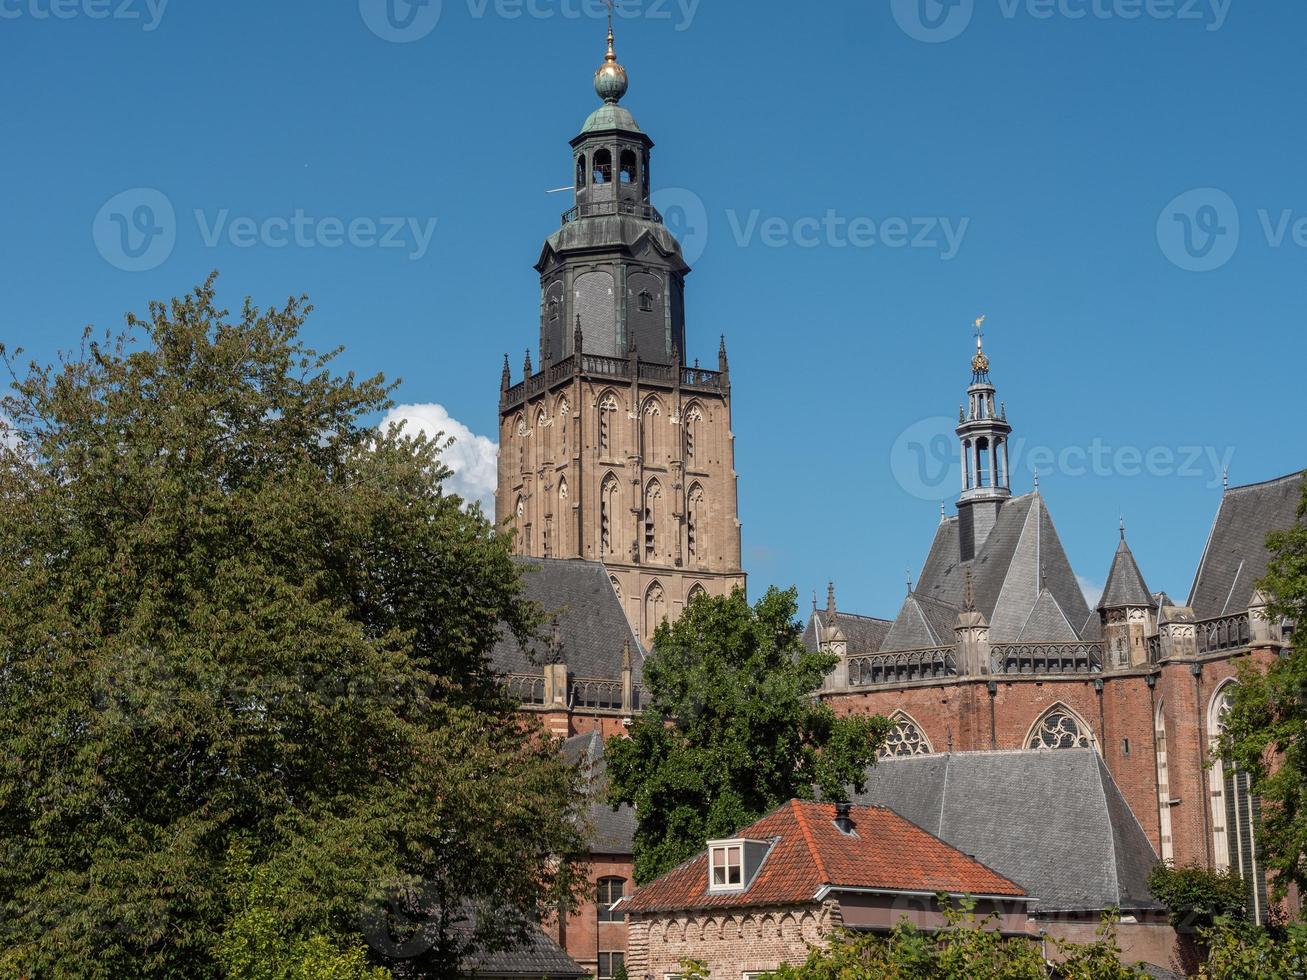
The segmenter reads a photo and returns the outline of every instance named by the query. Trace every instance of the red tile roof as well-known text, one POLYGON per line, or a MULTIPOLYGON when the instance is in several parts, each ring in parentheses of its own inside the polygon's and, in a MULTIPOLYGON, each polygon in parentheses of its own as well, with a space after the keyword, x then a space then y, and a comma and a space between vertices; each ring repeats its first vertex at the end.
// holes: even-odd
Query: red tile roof
POLYGON ((737 834, 741 838, 774 842, 753 882, 743 892, 709 893, 707 851, 638 889, 624 907, 632 912, 805 903, 813 900, 823 885, 894 892, 942 892, 980 896, 1025 897, 1025 892, 1017 885, 886 808, 859 806, 850 808, 855 833, 846 836, 835 825, 835 805, 792 800, 737 834))

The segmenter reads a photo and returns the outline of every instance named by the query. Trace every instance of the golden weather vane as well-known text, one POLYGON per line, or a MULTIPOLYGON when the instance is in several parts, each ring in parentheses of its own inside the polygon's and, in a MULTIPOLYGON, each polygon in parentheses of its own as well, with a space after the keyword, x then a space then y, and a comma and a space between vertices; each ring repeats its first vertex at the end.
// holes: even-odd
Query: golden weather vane
POLYGON ((980 349, 982 345, 983 330, 982 329, 987 317, 982 315, 974 321, 974 326, 977 343, 977 348, 980 349))

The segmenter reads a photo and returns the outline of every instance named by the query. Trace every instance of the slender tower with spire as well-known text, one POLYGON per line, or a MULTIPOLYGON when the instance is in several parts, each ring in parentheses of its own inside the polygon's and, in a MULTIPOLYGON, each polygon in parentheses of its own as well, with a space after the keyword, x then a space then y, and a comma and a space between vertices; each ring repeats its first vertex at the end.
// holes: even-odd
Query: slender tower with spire
POLYGON ((983 326, 986 318, 982 316, 975 321, 976 351, 971 361, 971 383, 967 390, 967 403, 960 408, 956 431, 960 444, 962 471, 961 493, 958 502, 961 559, 966 562, 975 556, 992 530, 1000 509, 1011 496, 1008 466, 1008 442, 1012 429, 1006 418, 1006 411, 996 400, 996 390, 989 377, 990 360, 983 348, 983 326))
POLYGON ((662 620, 676 618, 696 593, 723 594, 744 584, 730 415, 730 379, 724 337, 715 371, 683 363, 687 345, 684 285, 690 271, 678 243, 651 202, 651 141, 621 102, 629 87, 628 73, 617 59, 610 7, 606 54, 593 79, 600 102, 570 143, 575 199, 556 232, 546 240, 535 268, 540 278, 539 372, 526 361, 524 377, 515 384, 506 370, 500 384, 500 449, 496 508, 498 521, 515 532, 517 552, 528 557, 601 561, 635 629, 647 641, 662 620))

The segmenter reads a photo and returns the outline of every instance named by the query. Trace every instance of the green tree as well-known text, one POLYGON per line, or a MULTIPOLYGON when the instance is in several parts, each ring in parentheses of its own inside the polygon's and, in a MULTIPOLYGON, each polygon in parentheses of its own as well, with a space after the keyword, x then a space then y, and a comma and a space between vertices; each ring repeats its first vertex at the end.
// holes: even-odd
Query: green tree
MULTIPOLYGON (((1219 749, 1223 758, 1251 776, 1251 788, 1262 800, 1262 824, 1259 842, 1277 895, 1282 896, 1290 883, 1307 893, 1307 646, 1297 644, 1265 669, 1249 661, 1241 665, 1238 684, 1219 749)), ((1290 529, 1270 534, 1266 543, 1271 555, 1268 573, 1258 586, 1271 598, 1270 615, 1298 624, 1307 623, 1307 482, 1296 522, 1290 529)))
POLYGON ((1171 924, 1182 933, 1193 934, 1212 927, 1218 918, 1244 916, 1247 898, 1245 881, 1233 871, 1216 871, 1197 865, 1174 867, 1159 862, 1150 872, 1148 883, 1150 893, 1167 908, 1171 924))
POLYGON ((1307 974, 1307 923, 1299 922, 1289 925, 1281 936, 1243 921, 1223 919, 1203 935, 1210 952, 1198 975, 1206 980, 1298 980, 1307 974))
POLYGON ((538 610, 524 600, 508 542, 479 511, 442 492, 441 443, 371 428, 393 390, 383 379, 341 376, 299 337, 310 308, 300 299, 264 312, 247 303, 236 317, 216 307, 212 280, 98 342, 88 330, 81 347, 52 367, 11 368, 13 389, 0 405, 10 429, 0 449, 0 712, 0 976, 217 978, 221 950, 250 911, 227 888, 227 855, 237 841, 280 891, 278 934, 349 951, 366 935, 370 959, 397 974, 450 975, 467 947, 508 943, 530 915, 555 906, 576 890, 578 779, 540 730, 514 714, 486 659, 502 629, 525 635, 539 626, 538 610), (522 911, 522 916, 480 916, 474 933, 468 913, 484 907, 522 911))
POLYGON ((850 784, 859 790, 890 725, 884 718, 839 717, 815 695, 838 658, 804 649, 796 619, 796 592, 772 589, 751 608, 738 588, 729 597, 697 597, 675 624, 659 626, 643 676, 650 703, 628 736, 609 739, 607 750, 611 802, 634 804, 640 817, 635 842, 635 879, 644 884, 704 848, 705 840, 728 836, 793 797, 811 799, 816 786, 826 799, 842 798, 850 784))

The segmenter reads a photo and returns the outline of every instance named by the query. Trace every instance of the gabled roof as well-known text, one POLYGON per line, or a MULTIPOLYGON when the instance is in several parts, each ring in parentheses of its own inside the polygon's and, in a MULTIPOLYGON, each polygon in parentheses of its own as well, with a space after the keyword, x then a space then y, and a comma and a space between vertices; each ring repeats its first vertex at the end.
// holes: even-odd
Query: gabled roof
POLYGON ((952 625, 964 603, 967 574, 971 574, 975 606, 989 621, 991 642, 1042 641, 1080 638, 1075 634, 1090 620, 1090 611, 1043 499, 1037 492, 1005 501, 989 534, 973 559, 963 562, 959 542, 959 518, 953 517, 940 522, 914 593, 905 602, 882 648, 882 652, 953 643, 952 625), (1036 635, 1046 624, 1053 635, 1036 635))
MULTIPOLYGON (((608 572, 601 563, 575 560, 520 558, 525 596, 541 604, 548 616, 557 615, 562 643, 559 658, 574 676, 617 680, 621 678, 624 645, 629 641, 631 651, 633 684, 640 684, 643 650, 634 634, 612 587, 608 572)), ((500 674, 543 674, 542 665, 549 660, 549 626, 545 626, 544 634, 523 647, 510 635, 502 637, 492 650, 491 663, 500 674)))
MULTIPOLYGON (((836 611, 833 618, 845 636, 848 654, 872 653, 879 650, 889 632, 892 622, 888 620, 836 611)), ((803 636, 803 642, 806 649, 814 651, 819 649, 821 631, 828 626, 832 617, 826 610, 815 610, 810 617, 803 636)))
POLYGON ((1123 531, 1109 573, 1099 605, 1100 609, 1131 607, 1155 607, 1157 600, 1149 590, 1127 543, 1123 531))
POLYGON ((590 780, 588 789, 591 801, 588 811, 588 849, 591 854, 633 855, 636 820, 634 809, 625 803, 615 810, 606 801, 609 784, 604 756, 605 742, 598 731, 572 736, 563 742, 562 751, 565 759, 574 765, 583 766, 590 780))
POLYGON ((791 905, 812 902, 823 886, 891 892, 924 892, 1024 898, 1026 893, 1016 884, 886 808, 857 805, 850 810, 855 832, 847 836, 835 826, 835 805, 792 800, 738 833, 741 838, 771 842, 771 847, 749 887, 742 892, 708 893, 708 859, 706 851, 639 889, 625 907, 632 912, 669 911, 700 908, 791 905))
POLYGON ((1036 898, 1035 911, 1096 912, 1115 906, 1128 910, 1158 908, 1146 887, 1147 874, 1158 860, 1142 828, 1127 805, 1098 753, 1092 749, 973 752, 882 759, 868 771, 867 791, 856 798, 859 802, 886 806, 1016 882, 1036 898))
POLYGON ((1187 602, 1199 619, 1211 618, 1247 609, 1257 582, 1267 571, 1269 556, 1264 545, 1269 531, 1289 529, 1295 522, 1302 497, 1303 473, 1297 472, 1267 482, 1229 489, 1224 493, 1187 602))
MULTIPOLYGON (((582 968, 552 939, 537 926, 528 924, 525 931, 526 938, 523 943, 509 951, 478 953, 464 958, 459 974, 481 978, 501 978, 505 980, 569 980, 588 976, 588 971, 582 968)), ((470 921, 455 927, 461 930, 470 930, 474 923, 470 921)))

